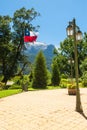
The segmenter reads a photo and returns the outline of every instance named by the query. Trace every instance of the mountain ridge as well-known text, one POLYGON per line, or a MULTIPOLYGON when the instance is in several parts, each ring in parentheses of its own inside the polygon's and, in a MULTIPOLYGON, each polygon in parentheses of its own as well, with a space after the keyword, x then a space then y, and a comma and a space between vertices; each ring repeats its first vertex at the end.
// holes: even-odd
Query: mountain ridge
POLYGON ((46 59, 46 61, 47 67, 50 71, 51 67, 52 60, 54 56, 53 51, 55 48, 55 46, 51 44, 47 44, 39 42, 35 42, 34 44, 32 43, 26 43, 25 48, 26 46, 25 52, 24 50, 25 55, 29 57, 30 58, 28 58, 31 63, 34 63, 35 58, 39 51, 42 51, 46 59))

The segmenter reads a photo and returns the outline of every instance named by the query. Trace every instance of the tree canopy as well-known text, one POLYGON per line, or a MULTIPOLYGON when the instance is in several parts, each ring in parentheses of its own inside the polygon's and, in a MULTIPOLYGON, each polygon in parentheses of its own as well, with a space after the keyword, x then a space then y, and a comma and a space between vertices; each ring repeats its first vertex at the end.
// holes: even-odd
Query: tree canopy
MULTIPOLYGON (((55 60, 56 58, 59 68, 61 74, 66 74, 70 75, 69 74, 71 70, 70 70, 71 68, 71 63, 72 65, 73 69, 73 73, 74 77, 75 75, 74 69, 75 70, 74 66, 75 62, 74 49, 74 44, 73 39, 67 38, 65 39, 60 44, 60 48, 56 49, 54 52, 56 55, 55 60)), ((78 57, 79 71, 79 76, 83 75, 82 74, 82 70, 81 72, 80 66, 87 56, 87 33, 84 33, 83 40, 78 43, 77 42, 78 57)))
POLYGON ((25 59, 27 59, 24 55, 23 51, 24 49, 24 34, 25 28, 29 28, 27 29, 34 31, 32 30, 37 30, 39 26, 34 27, 32 23, 32 22, 36 17, 40 15, 40 13, 36 12, 34 8, 28 9, 28 10, 23 7, 23 8, 20 9, 15 11, 13 15, 13 18, 12 18, 9 16, 0 16, 0 73, 4 76, 3 81, 4 82, 6 83, 8 79, 9 79, 17 73, 18 67, 18 66, 20 63, 23 64, 27 63, 25 59))

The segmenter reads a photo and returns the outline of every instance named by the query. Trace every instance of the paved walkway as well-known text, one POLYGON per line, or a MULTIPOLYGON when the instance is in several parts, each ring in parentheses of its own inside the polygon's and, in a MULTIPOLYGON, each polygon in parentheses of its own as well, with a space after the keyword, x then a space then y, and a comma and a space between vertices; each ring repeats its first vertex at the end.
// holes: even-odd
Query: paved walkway
MULTIPOLYGON (((75 111, 75 107, 76 97, 74 96, 69 96, 67 93, 67 89, 58 89, 54 90, 48 90, 32 91, 24 92, 20 94, 15 95, 0 99, 0 130, 87 130, 87 120, 80 114, 75 111)), ((87 89, 81 89, 81 98, 82 104, 84 111, 84 113, 87 117, 87 89)))

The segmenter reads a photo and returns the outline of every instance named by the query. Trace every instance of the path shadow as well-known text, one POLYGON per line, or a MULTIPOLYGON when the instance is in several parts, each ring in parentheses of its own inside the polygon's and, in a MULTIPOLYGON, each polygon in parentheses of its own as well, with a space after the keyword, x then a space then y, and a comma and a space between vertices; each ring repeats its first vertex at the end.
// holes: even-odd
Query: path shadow
POLYGON ((84 113, 83 111, 82 113, 80 113, 87 121, 87 117, 84 113))
MULTIPOLYGON (((87 116, 84 114, 84 112, 78 112, 80 114, 87 120, 87 116)), ((76 111, 77 112, 77 111, 76 111)))

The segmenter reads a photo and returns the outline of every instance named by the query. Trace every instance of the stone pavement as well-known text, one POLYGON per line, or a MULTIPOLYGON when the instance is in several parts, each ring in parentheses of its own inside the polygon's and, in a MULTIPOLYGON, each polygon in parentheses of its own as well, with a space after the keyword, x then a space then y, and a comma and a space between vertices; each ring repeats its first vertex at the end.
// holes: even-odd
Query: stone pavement
MULTIPOLYGON (((24 92, 20 94, 15 95, 0 99, 0 130, 87 130, 87 121, 82 115, 75 111, 76 97, 77 96, 69 96, 67 93, 67 89, 57 89, 55 90, 46 90, 32 91, 24 92)), ((87 89, 81 89, 81 98, 82 104, 84 111, 85 116, 87 116, 87 89)))

